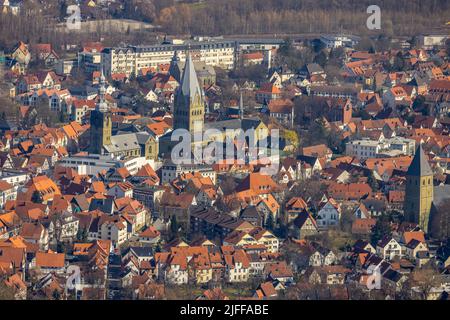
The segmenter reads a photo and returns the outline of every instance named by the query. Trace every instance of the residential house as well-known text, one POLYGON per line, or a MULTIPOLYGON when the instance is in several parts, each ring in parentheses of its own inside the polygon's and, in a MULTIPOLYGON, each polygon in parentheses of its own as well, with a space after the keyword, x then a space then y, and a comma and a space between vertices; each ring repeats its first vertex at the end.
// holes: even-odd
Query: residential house
POLYGON ((310 236, 316 235, 320 232, 316 221, 311 214, 307 210, 303 210, 293 221, 293 223, 289 226, 290 232, 295 239, 304 239, 310 236))
POLYGON ((2 180, 0 180, 0 209, 3 209, 7 201, 11 201, 16 200, 17 196, 17 188, 11 184, 6 181, 2 180))
POLYGON ((58 253, 48 250, 50 251, 42 252, 40 251, 36 253, 36 256, 34 260, 31 265, 34 267, 39 268, 40 273, 43 274, 55 273, 60 274, 64 273, 66 270, 65 253, 58 253))
POLYGON ((386 260, 391 260, 395 258, 396 257, 402 257, 402 249, 400 243, 393 238, 391 237, 384 237, 383 239, 378 242, 376 249, 379 256, 386 260))
POLYGON ((342 211, 340 206, 332 197, 324 201, 319 205, 317 216, 317 225, 319 229, 327 229, 331 227, 335 227, 339 226, 341 215, 341 211, 342 211))
POLYGON ((225 269, 225 277, 227 282, 234 283, 246 282, 249 280, 250 262, 248 257, 245 251, 241 249, 236 250, 230 247, 222 248, 226 268, 225 269))

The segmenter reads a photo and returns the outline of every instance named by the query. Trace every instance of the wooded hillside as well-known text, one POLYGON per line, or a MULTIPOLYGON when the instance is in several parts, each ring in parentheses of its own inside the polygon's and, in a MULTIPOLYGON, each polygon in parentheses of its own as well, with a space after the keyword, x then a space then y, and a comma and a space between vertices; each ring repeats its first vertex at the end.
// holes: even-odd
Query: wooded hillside
MULTIPOLYGON (((118 2, 105 8, 98 6, 94 8, 82 6, 81 13, 84 20, 125 19, 139 20, 159 26, 158 33, 173 35, 225 35, 278 34, 281 38, 286 34, 311 34, 345 32, 362 35, 381 34, 388 36, 415 35, 425 32, 441 31, 450 18, 450 2, 446 0, 274 0, 187 0, 183 1, 167 0, 122 0, 122 4, 118 2), (369 16, 366 12, 368 5, 376 4, 380 6, 382 17, 382 28, 378 31, 369 31, 365 25, 369 16)), ((32 43, 39 42, 50 42, 58 46, 67 42, 92 40, 96 41, 103 39, 106 43, 123 42, 143 42, 148 43, 155 33, 147 31, 136 31, 120 34, 108 34, 108 30, 100 30, 82 35, 60 34, 54 24, 65 22, 67 6, 74 3, 74 0, 29 0, 24 2, 20 15, 16 16, 4 14, 0 15, 0 48, 7 47, 19 40, 32 43)))
POLYGON ((180 4, 162 9, 158 15, 158 21, 169 33, 216 34, 232 34, 285 33, 334 32, 342 30, 354 33, 367 33, 366 21, 369 16, 366 12, 368 5, 376 4, 380 6, 382 14, 382 28, 379 32, 389 35, 409 35, 428 31, 432 28, 442 26, 449 20, 450 2, 445 0, 432 0, 428 1, 414 0, 274 0, 210 0, 203 3, 195 4, 180 4))

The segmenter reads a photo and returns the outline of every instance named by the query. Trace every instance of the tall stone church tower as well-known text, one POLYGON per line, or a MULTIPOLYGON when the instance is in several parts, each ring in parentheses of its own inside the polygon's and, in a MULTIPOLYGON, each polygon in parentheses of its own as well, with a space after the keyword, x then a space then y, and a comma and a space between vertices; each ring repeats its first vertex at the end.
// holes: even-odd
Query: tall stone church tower
POLYGON ((108 106, 105 99, 106 93, 106 82, 104 74, 102 69, 102 73, 100 81, 99 96, 99 101, 96 106, 95 110, 91 112, 90 117, 90 145, 89 149, 90 153, 97 154, 103 154, 104 150, 103 146, 111 144, 112 128, 112 121, 111 114, 108 109, 108 106))
POLYGON ((181 79, 180 85, 175 95, 174 106, 174 130, 179 129, 185 129, 191 132, 191 134, 197 133, 203 131, 205 110, 204 99, 201 87, 200 87, 192 59, 190 54, 188 53, 186 60, 185 67, 181 79))
POLYGON ((427 233, 430 231, 429 228, 430 213, 433 202, 433 194, 434 190, 433 181, 433 173, 431 169, 426 156, 421 145, 417 149, 413 160, 407 172, 406 190, 404 207, 405 217, 407 221, 416 223, 421 227, 423 231, 427 233))

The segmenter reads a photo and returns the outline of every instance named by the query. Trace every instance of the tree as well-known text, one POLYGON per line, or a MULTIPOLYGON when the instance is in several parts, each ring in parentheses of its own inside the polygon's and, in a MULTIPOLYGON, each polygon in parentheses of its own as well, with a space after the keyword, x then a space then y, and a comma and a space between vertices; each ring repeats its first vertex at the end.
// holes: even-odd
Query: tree
POLYGON ((35 190, 32 194, 31 201, 34 203, 42 203, 43 201, 42 197, 39 191, 35 190))
POLYGON ((281 46, 276 57, 277 57, 277 64, 281 66, 286 66, 293 70, 299 69, 303 65, 312 61, 313 54, 311 48, 305 47, 299 50, 294 47, 291 39, 287 38, 281 46))
POLYGON ((304 140, 306 140, 309 145, 314 145, 318 144, 327 143, 328 133, 328 131, 323 120, 324 119, 316 119, 318 120, 312 122, 309 127, 308 130, 307 135, 304 140))
POLYGON ((313 44, 313 49, 315 53, 318 53, 323 52, 323 51, 326 47, 325 43, 321 41, 315 41, 313 44))
POLYGON ((230 73, 230 78, 243 81, 248 80, 253 81, 258 83, 264 81, 266 78, 266 68, 262 65, 252 65, 244 67, 245 66, 243 66, 234 70, 230 73))
POLYGON ((170 232, 171 238, 176 238, 178 236, 179 228, 176 216, 174 215, 172 215, 171 219, 170 228, 170 232))
POLYGON ((418 45, 418 40, 417 36, 414 36, 410 39, 412 40, 407 41, 410 43, 411 48, 416 48, 418 45))
POLYGON ((363 51, 369 51, 372 49, 374 49, 374 44, 372 39, 366 36, 363 36, 355 47, 356 50, 363 51))
POLYGON ((323 192, 326 187, 318 178, 313 178, 308 180, 301 180, 296 182, 294 187, 287 193, 285 199, 289 199, 293 197, 302 197, 305 201, 313 203, 318 203, 322 197, 324 193, 323 192))
POLYGON ((406 64, 403 55, 401 51, 394 57, 394 62, 392 67, 394 71, 405 71, 406 64))
POLYGON ((432 212, 431 219, 431 232, 434 238, 445 240, 446 239, 450 239, 450 200, 446 199, 437 206, 436 210, 432 212))
POLYGON ((333 48, 330 52, 330 57, 329 55, 330 60, 334 59, 336 60, 340 60, 344 58, 345 58, 345 51, 343 47, 339 47, 337 48, 333 48))
POLYGON ((392 20, 388 19, 385 19, 383 22, 383 28, 384 32, 387 36, 391 36, 394 35, 394 28, 392 20))
POLYGON ((273 231, 274 231, 275 227, 275 220, 272 213, 269 212, 268 217, 267 215, 266 227, 268 230, 273 231))
POLYGON ((354 220, 355 220, 355 217, 352 210, 350 210, 347 208, 345 208, 342 213, 341 216, 340 222, 341 230, 345 232, 350 233, 352 229, 352 225, 354 220))
POLYGON ((0 278, 0 300, 13 300, 15 299, 14 290, 6 285, 3 278, 0 278))
POLYGON ((59 241, 57 243, 57 252, 61 253, 65 253, 67 249, 66 246, 67 245, 63 242, 59 241))
POLYGON ((379 189, 379 185, 373 173, 373 172, 369 175, 368 179, 368 183, 372 189, 373 192, 377 192, 379 189))
POLYGON ((372 230, 371 238, 371 242, 375 247, 379 241, 380 240, 387 236, 391 236, 392 235, 392 231, 390 223, 388 216, 383 214, 383 215, 379 217, 375 225, 372 230))
POLYGON ((370 114, 368 114, 366 110, 358 109, 360 110, 354 111, 353 112, 353 117, 357 118, 361 118, 363 120, 370 120, 371 118, 370 114))
POLYGON ((55 289, 52 294, 52 298, 55 300, 59 300, 61 299, 61 295, 59 291, 56 289, 55 289))
MULTIPOLYGON (((424 112, 424 110, 427 110, 426 102, 426 100, 424 96, 422 95, 418 95, 415 99, 413 103, 413 110, 417 112, 424 112)), ((429 111, 425 111, 427 112, 429 111)))
POLYGON ((235 180, 232 176, 226 175, 227 176, 220 177, 220 186, 222 190, 222 192, 226 195, 232 194, 235 190, 238 184, 237 184, 235 180))
POLYGON ((430 293, 432 289, 437 287, 441 285, 439 273, 430 262, 422 268, 416 268, 412 273, 409 280, 410 282, 409 287, 419 294, 419 298, 422 300, 427 300, 430 293))
POLYGON ((291 56, 295 54, 295 48, 293 47, 293 43, 291 39, 290 38, 286 38, 283 43, 280 47, 278 51, 279 54, 283 56, 287 57, 291 56))
POLYGON ((88 233, 86 228, 79 228, 77 234, 77 240, 81 242, 85 242, 87 241, 88 233))
POLYGON ((57 112, 50 110, 49 104, 42 101, 36 106, 37 117, 34 119, 34 123, 38 123, 42 121, 44 123, 49 126, 52 126, 58 122, 60 118, 59 117, 58 112, 57 112))
POLYGON ((322 50, 315 56, 314 61, 314 62, 318 64, 322 67, 325 67, 326 63, 327 65, 328 58, 326 52, 322 50))
POLYGON ((299 137, 296 131, 292 130, 284 130, 283 133, 284 138, 291 144, 296 148, 299 146, 300 142, 299 137))

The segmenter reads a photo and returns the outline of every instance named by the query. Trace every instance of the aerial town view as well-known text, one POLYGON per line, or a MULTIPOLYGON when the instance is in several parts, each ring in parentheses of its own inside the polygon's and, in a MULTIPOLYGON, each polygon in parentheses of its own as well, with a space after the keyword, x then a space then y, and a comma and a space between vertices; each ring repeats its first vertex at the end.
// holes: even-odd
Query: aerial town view
MULTIPOLYGON (((358 0, 0 0, 0 300, 99 300, 232 301, 241 301, 239 314, 247 301, 356 300, 450 300, 450 2, 446 0, 358 0)), ((187 305, 180 315, 210 312, 187 305)))

